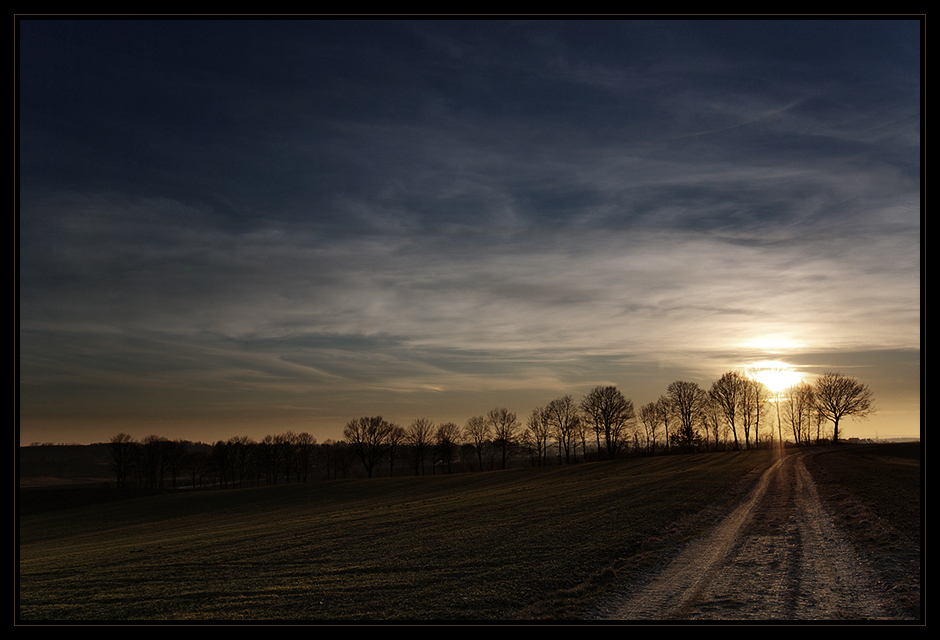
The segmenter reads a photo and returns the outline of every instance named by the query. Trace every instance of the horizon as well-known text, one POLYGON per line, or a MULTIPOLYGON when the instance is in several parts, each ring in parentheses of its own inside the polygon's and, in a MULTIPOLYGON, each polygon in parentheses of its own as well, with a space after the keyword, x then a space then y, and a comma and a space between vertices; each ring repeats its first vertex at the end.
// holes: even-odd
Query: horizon
MULTIPOLYGON (((920 442, 920 436, 905 436, 886 438, 876 437, 872 438, 852 436, 847 438, 840 438, 840 443, 851 441, 869 441, 875 444, 885 444, 911 442, 920 442)), ((36 441, 25 444, 20 444, 19 447, 75 447, 98 446, 110 446, 110 441, 100 441, 79 443, 75 442, 42 442, 36 441)), ((199 440, 178 439, 179 441, 196 446, 212 447, 215 443, 199 440)), ((717 451, 700 451, 695 453, 704 454, 733 452, 734 448, 717 451)), ((588 441, 588 452, 593 455, 597 450, 597 445, 588 441)), ((755 451, 760 450, 753 446, 746 450, 742 445, 740 451, 750 450, 755 451)), ((590 462, 609 462, 609 460, 594 460, 590 462)), ((312 444, 317 446, 325 443, 318 441, 312 444)), ((135 442, 140 443, 142 439, 134 438, 135 442)), ((550 455, 553 459, 557 457, 556 453, 550 455)), ((147 434, 159 436, 161 434, 147 434)), ((787 443, 793 444, 791 440, 787 443)))
POLYGON ((348 421, 377 414, 404 426, 418 418, 457 423, 505 406, 523 422, 533 408, 570 393, 577 401, 597 385, 615 385, 638 408, 657 399, 674 380, 694 381, 705 390, 724 373, 774 362, 803 380, 833 370, 870 385, 878 411, 866 420, 840 423, 841 438, 920 438, 922 369, 921 20, 173 20, 19 20, 18 403, 19 442, 103 443, 118 432, 206 442, 295 431, 338 441, 348 421))

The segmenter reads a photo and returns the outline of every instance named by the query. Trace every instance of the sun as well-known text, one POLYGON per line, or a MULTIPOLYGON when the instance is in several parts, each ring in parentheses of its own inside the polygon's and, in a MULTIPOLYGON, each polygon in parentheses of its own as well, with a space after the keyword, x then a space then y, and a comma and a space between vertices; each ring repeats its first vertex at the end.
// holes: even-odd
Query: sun
POLYGON ((762 383, 775 394, 800 383, 803 379, 801 374, 793 369, 792 365, 782 361, 774 360, 754 363, 747 368, 747 374, 752 378, 762 383))

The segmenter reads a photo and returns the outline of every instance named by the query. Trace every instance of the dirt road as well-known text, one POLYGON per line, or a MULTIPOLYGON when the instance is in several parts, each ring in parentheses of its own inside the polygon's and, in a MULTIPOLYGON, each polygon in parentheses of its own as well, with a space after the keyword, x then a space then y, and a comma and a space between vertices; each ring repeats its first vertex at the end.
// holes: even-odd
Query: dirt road
POLYGON ((805 453, 798 451, 780 459, 762 474, 749 493, 708 533, 694 541, 656 575, 631 586, 626 592, 605 606, 601 618, 621 620, 898 620, 897 608, 893 608, 865 562, 831 520, 821 502, 815 484, 804 463, 805 453))

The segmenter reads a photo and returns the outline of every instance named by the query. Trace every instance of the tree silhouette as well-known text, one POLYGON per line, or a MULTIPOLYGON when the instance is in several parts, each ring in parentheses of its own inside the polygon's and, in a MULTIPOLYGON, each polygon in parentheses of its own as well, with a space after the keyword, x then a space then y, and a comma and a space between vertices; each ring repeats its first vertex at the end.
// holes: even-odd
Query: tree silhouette
POLYGON ((664 445, 667 455, 670 450, 671 442, 670 427, 675 425, 675 412, 672 405, 672 401, 668 395, 661 395, 656 402, 656 408, 664 429, 664 445))
POLYGON ((700 388, 697 383, 684 381, 675 381, 668 386, 667 391, 670 400, 670 404, 679 421, 678 439, 683 443, 688 451, 692 451, 695 442, 698 436, 697 431, 697 426, 701 421, 701 416, 707 397, 706 392, 700 388))
POLYGON ((202 450, 191 450, 184 455, 183 465, 190 480, 193 489, 201 488, 206 477, 211 474, 213 463, 210 455, 202 450))
POLYGON ((346 442, 328 439, 318 447, 318 454, 321 459, 326 472, 326 480, 337 479, 341 477, 345 478, 355 456, 351 448, 346 442))
POLYGON ((718 449, 721 444, 723 428, 725 424, 723 413, 719 405, 708 393, 701 411, 702 428, 705 435, 706 449, 710 435, 715 448, 718 449))
POLYGON ((233 484, 236 481, 240 487, 244 486, 245 479, 249 477, 255 462, 255 443, 249 436, 233 436, 226 443, 229 450, 229 460, 231 467, 233 484))
POLYGON ((283 471, 286 483, 290 483, 290 478, 295 469, 296 463, 295 448, 296 434, 289 430, 287 432, 273 436, 274 454, 276 458, 279 471, 274 474, 274 483, 277 484, 279 472, 283 471))
POLYGON ((494 443, 499 449, 501 453, 502 468, 506 469, 507 458, 510 452, 518 440, 518 430, 520 426, 515 413, 509 411, 505 408, 497 408, 490 411, 487 415, 487 420, 493 430, 494 436, 494 443))
POLYGON ((587 462, 587 446, 586 442, 588 438, 588 433, 590 429, 586 420, 579 414, 574 429, 574 442, 580 441, 581 445, 583 462, 587 462))
POLYGON ((742 373, 731 371, 722 375, 720 379, 714 382, 709 393, 712 399, 720 408, 725 419, 727 426, 732 430, 735 451, 740 449, 737 431, 738 416, 741 399, 745 392, 746 378, 742 373))
POLYGON ((186 448, 186 444, 181 440, 178 439, 174 440, 163 440, 163 458, 165 462, 165 468, 169 474, 172 488, 177 489, 177 478, 181 473, 186 448))
POLYGON ((456 424, 452 422, 447 422, 439 425, 436 430, 435 435, 437 457, 446 465, 448 474, 452 472, 452 463, 461 439, 460 427, 456 424))
POLYGON ((810 431, 813 424, 813 415, 816 411, 815 393, 812 385, 804 381, 790 387, 783 391, 783 400, 782 417, 784 422, 789 426, 794 438, 794 442, 798 444, 806 442, 810 439, 810 431))
POLYGON ((404 428, 396 424, 391 424, 387 437, 388 451, 390 472, 390 476, 394 476, 394 466, 397 455, 401 446, 406 440, 407 434, 404 428))
POLYGON ((414 461, 415 475, 418 475, 420 470, 420 475, 425 475, 425 464, 426 450, 431 445, 434 429, 433 422, 425 418, 418 418, 413 421, 406 431, 406 441, 412 448, 414 456, 414 461))
POLYGON ((599 438, 600 434, 604 434, 606 451, 609 459, 614 459, 617 455, 627 427, 635 421, 635 411, 632 401, 625 398, 621 392, 614 386, 598 386, 593 389, 582 401, 580 406, 590 424, 599 438))
POLYGON ((472 447, 478 461, 480 471, 483 471, 483 454, 487 443, 491 437, 491 428, 484 415, 478 415, 468 419, 464 429, 465 437, 472 447))
POLYGON ((524 438, 531 453, 534 458, 534 462, 536 466, 544 466, 547 456, 548 442, 551 432, 551 428, 546 419, 545 410, 541 407, 537 407, 532 410, 525 429, 524 438))
POLYGON ((155 435, 148 435, 143 439, 142 444, 143 462, 145 466, 145 475, 150 489, 163 488, 167 466, 165 441, 166 443, 166 437, 155 435))
POLYGON ((545 407, 544 418, 555 435, 558 445, 559 461, 564 450, 565 463, 570 463, 570 458, 572 442, 576 434, 576 430, 579 420, 578 408, 571 396, 567 395, 553 400, 545 407))
POLYGON ((128 434, 122 432, 114 436, 110 439, 111 463, 112 472, 115 474, 116 483, 118 488, 126 488, 127 482, 127 478, 134 460, 134 450, 137 446, 135 439, 128 434))
POLYGON ((369 478, 373 477, 374 469, 381 461, 388 449, 388 443, 387 438, 393 426, 379 415, 375 417, 363 417, 349 422, 344 429, 344 439, 354 447, 364 467, 369 478))
POLYGON ((655 453, 656 437, 661 421, 660 416, 656 402, 649 402, 641 407, 638 413, 639 422, 643 426, 646 444, 645 449, 646 454, 650 455, 655 453))
POLYGON ((281 459, 275 437, 271 435, 266 435, 258 444, 256 448, 258 455, 257 461, 265 475, 265 480, 266 484, 271 485, 276 484, 281 470, 281 459))
POLYGON ((863 418, 875 412, 873 392, 868 386, 855 379, 837 373, 827 372, 815 382, 814 387, 817 409, 822 416, 833 423, 833 443, 838 442, 839 436, 839 423, 843 417, 863 418))
POLYGON ((749 434, 753 429, 755 447, 759 447, 761 418, 765 416, 765 411, 770 399, 770 390, 761 382, 746 376, 739 403, 739 410, 746 446, 749 439, 749 434))
POLYGON ((307 482, 311 471, 313 470, 317 440, 314 436, 306 432, 302 432, 295 437, 295 448, 297 460, 296 469, 298 482, 307 482))

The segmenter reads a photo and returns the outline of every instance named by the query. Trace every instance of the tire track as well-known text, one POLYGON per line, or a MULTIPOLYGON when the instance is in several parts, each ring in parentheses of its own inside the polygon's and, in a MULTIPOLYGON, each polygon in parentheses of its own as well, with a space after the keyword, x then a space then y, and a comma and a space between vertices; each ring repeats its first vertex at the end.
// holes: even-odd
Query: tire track
POLYGON ((680 619, 696 597, 726 562, 734 546, 738 543, 741 530, 750 518, 755 506, 759 504, 770 482, 782 465, 783 459, 777 461, 760 477, 755 486, 746 496, 743 502, 721 521, 704 537, 689 544, 670 565, 641 592, 619 607, 612 618, 626 620, 663 619, 667 620, 680 619))
POLYGON ((814 482, 800 455, 795 461, 795 474, 799 508, 797 515, 802 545, 800 592, 797 611, 802 615, 821 620, 872 619, 886 619, 885 606, 869 587, 871 578, 864 564, 857 555, 851 545, 840 533, 823 508, 814 482))
POLYGON ((821 503, 813 480, 802 461, 807 452, 795 452, 779 459, 764 472, 744 499, 707 534, 689 544, 653 581, 615 606, 610 619, 629 620, 842 620, 885 619, 886 608, 869 586, 870 578, 863 563, 832 522, 821 503))

